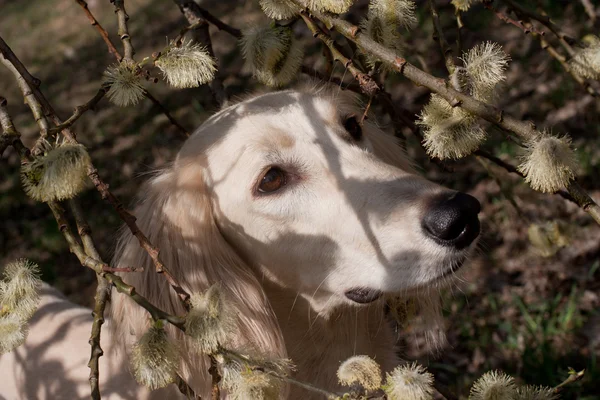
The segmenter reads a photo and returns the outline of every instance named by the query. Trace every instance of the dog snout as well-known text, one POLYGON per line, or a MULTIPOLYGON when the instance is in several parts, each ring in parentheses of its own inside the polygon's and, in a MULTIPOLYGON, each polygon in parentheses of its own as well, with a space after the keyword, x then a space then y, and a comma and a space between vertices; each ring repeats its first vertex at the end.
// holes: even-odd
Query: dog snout
POLYGON ((458 192, 452 192, 436 196, 430 203, 422 222, 423 228, 426 234, 440 244, 458 249, 464 248, 470 245, 477 237, 480 231, 480 226, 478 215, 481 209, 479 201, 474 197, 464 193, 458 192))

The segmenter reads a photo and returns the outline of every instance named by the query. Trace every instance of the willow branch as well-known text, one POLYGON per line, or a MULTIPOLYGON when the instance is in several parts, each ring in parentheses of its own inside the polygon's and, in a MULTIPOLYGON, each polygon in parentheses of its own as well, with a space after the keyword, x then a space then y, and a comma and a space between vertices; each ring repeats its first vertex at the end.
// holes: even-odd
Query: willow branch
POLYGON ((115 8, 115 12, 117 16, 118 24, 118 33, 119 37, 122 42, 124 51, 123 60, 129 62, 133 62, 133 58, 135 51, 131 42, 131 38, 129 34, 127 23, 129 19, 129 17, 125 9, 124 0, 111 0, 115 8))
MULTIPOLYGON (((152 245, 144 234, 140 230, 135 221, 135 217, 127 211, 116 197, 109 191, 108 186, 99 176, 95 167, 91 164, 88 171, 88 175, 101 194, 103 199, 108 200, 118 213, 139 241, 141 246, 148 252, 154 263, 158 273, 164 275, 173 289, 181 299, 185 307, 189 307, 189 295, 181 286, 160 260, 158 248, 152 245)), ((48 111, 50 117, 58 126, 62 123, 54 111, 41 92, 38 89, 35 97, 36 101, 42 99, 48 106, 44 106, 48 111)), ((16 67, 15 62, 19 64, 26 75, 20 75, 29 83, 27 76, 32 77, 29 73, 12 52, 8 52, 16 61, 11 63, 16 67)), ((74 134, 68 128, 64 128, 62 132, 68 140, 74 143, 78 143, 74 134)), ((0 37, 0 49, 7 59, 3 45, 7 45, 0 37)), ((102 274, 102 266, 99 265, 97 272, 102 274)), ((19 73, 22 71, 18 67, 19 73)), ((40 101, 41 105, 45 104, 40 101)))
POLYGON ((266 369, 263 367, 258 367, 252 364, 256 364, 251 358, 228 349, 220 348, 218 352, 242 364, 250 365, 253 370, 263 372, 283 381, 290 383, 310 391, 316 393, 326 396, 328 399, 335 398, 342 398, 343 395, 325 390, 308 383, 294 379, 288 376, 282 375, 274 371, 266 369))
POLYGON ((428 0, 430 10, 432 17, 434 28, 434 39, 436 39, 436 35, 440 46, 445 63, 446 68, 449 74, 453 73, 456 67, 453 58, 452 53, 452 49, 449 45, 446 39, 442 29, 437 8, 434 0, 428 0))
POLYGON ((82 0, 75 0, 83 9, 91 25, 99 32, 102 37, 108 48, 109 53, 113 54, 119 62, 122 58, 122 57, 110 39, 107 32, 100 24, 93 15, 89 9, 86 1, 82 0))
MULTIPOLYGON (((123 1, 117 2, 111 0, 115 5, 115 12, 117 13, 119 26, 119 35, 122 39, 126 55, 131 52, 130 56, 126 61, 133 62, 133 55, 135 53, 131 44, 131 39, 128 32, 127 24, 128 16, 125 11, 123 1), (123 38, 124 34, 127 37, 123 38)), ((94 97, 87 103, 81 106, 76 107, 74 114, 69 119, 52 130, 53 132, 59 128, 70 127, 84 112, 94 108, 94 107, 108 91, 109 87, 103 85, 94 97)), ((160 109, 160 110, 175 127, 187 137, 189 133, 170 113, 167 108, 162 105, 148 90, 144 90, 144 96, 160 109)), ((107 44, 109 50, 115 57, 119 63, 123 58, 115 48, 114 52, 110 51, 114 46, 108 37, 105 30, 99 24, 85 3, 84 10, 90 21, 96 21, 91 24, 96 27, 107 44)), ((81 0, 74 0, 81 4, 86 2, 81 0)))
POLYGON ((149 312, 149 313, 154 320, 163 319, 180 329, 184 331, 184 319, 180 317, 172 315, 160 309, 152 304, 144 297, 138 294, 133 286, 127 284, 118 276, 111 273, 104 273, 102 269, 107 265, 104 262, 87 255, 83 247, 78 241, 70 228, 62 207, 59 203, 53 202, 47 202, 48 205, 52 211, 58 225, 59 230, 63 235, 69 245, 70 250, 78 259, 83 266, 93 269, 96 273, 103 274, 110 284, 114 285, 119 293, 125 294, 149 312))
POLYGON ((570 74, 573 79, 577 82, 586 90, 589 95, 596 97, 600 97, 600 92, 592 87, 584 78, 574 72, 564 56, 561 54, 551 45, 542 37, 538 35, 533 35, 539 39, 541 47, 547 51, 552 57, 558 61, 566 72, 570 74))
POLYGON ((586 80, 574 72, 568 63, 566 58, 555 49, 544 37, 544 32, 536 29, 531 22, 528 27, 520 21, 516 21, 504 14, 496 10, 489 1, 484 2, 485 7, 491 10, 503 21, 516 26, 522 30, 525 34, 533 32, 533 36, 539 40, 541 47, 560 63, 564 70, 571 75, 573 79, 577 82, 591 95, 595 97, 600 97, 600 92, 592 87, 586 80))
POLYGON ((30 109, 39 128, 41 137, 43 138, 47 137, 49 128, 45 113, 40 103, 36 98, 30 85, 21 74, 14 64, 6 57, 0 54, 0 62, 6 66, 9 71, 13 74, 20 90, 27 104, 30 109))
POLYGON ((531 24, 530 26, 526 26, 521 21, 517 21, 493 7, 491 0, 488 0, 483 3, 486 8, 493 12, 498 18, 506 23, 511 24, 522 30, 525 35, 533 31, 542 37, 546 33, 537 29, 531 24))
POLYGON ((7 109, 8 102, 5 97, 0 96, 0 126, 2 129, 2 133, 0 136, 0 158, 8 146, 13 146, 22 159, 28 159, 30 155, 29 149, 22 144, 20 137, 21 135, 15 127, 11 117, 10 116, 7 109))
POLYGON ((226 32, 232 36, 239 39, 243 36, 241 30, 231 26, 217 18, 208 11, 200 6, 196 3, 190 0, 173 0, 181 7, 185 7, 191 10, 195 17, 204 19, 205 20, 219 29, 226 32))
MULTIPOLYGON (((101 330, 102 326, 105 321, 104 314, 110 291, 110 285, 107 279, 101 274, 97 273, 97 285, 95 297, 95 303, 92 314, 93 320, 89 343, 91 347, 91 353, 88 365, 90 371, 89 378, 92 399, 97 400, 101 398, 99 386, 99 359, 104 353, 101 344, 101 330)), ((69 204, 74 216, 79 236, 82 241, 85 253, 90 256, 98 260, 101 259, 91 236, 91 229, 85 217, 78 199, 70 199, 69 204)))
POLYGON ((101 195, 103 199, 108 201, 126 224, 133 235, 137 238, 140 245, 148 254, 151 258, 155 266, 156 272, 164 276, 167 280, 172 288, 179 297, 186 308, 189 308, 189 301, 190 295, 183 288, 163 263, 159 256, 159 249, 153 245, 145 235, 139 228, 136 222, 136 218, 128 211, 124 207, 122 203, 111 193, 107 184, 101 180, 96 169, 92 165, 88 170, 88 175, 101 195))
POLYGON ((567 379, 566 379, 558 385, 553 388, 553 389, 555 393, 559 393, 562 389, 565 386, 580 380, 585 376, 585 368, 584 370, 578 371, 577 372, 572 370, 572 373, 569 373, 569 375, 567 379))
POLYGON ((63 129, 71 127, 84 113, 90 110, 93 110, 106 94, 110 87, 103 85, 101 87, 94 96, 94 97, 84 104, 79 106, 75 106, 74 112, 67 120, 60 124, 50 129, 49 134, 53 135, 63 130, 63 129))
POLYGON ((375 95, 380 89, 379 87, 372 77, 364 73, 354 66, 353 62, 342 54, 337 47, 333 39, 322 30, 317 25, 310 17, 307 13, 303 12, 300 15, 313 34, 314 37, 320 39, 329 49, 334 60, 340 62, 352 75, 357 81, 363 92, 368 95, 371 96, 375 95))
MULTIPOLYGON (((202 11, 196 2, 189 0, 174 0, 187 20, 190 26, 189 32, 190 30, 192 32, 193 40, 203 45, 214 59, 216 59, 212 45, 209 29, 209 25, 205 18, 202 15, 202 11)), ((219 68, 217 68, 217 72, 213 80, 211 81, 210 86, 215 105, 222 107, 227 101, 227 97, 222 80, 219 75, 219 68)))
MULTIPOLYGON (((390 49, 387 49, 360 32, 358 28, 348 22, 330 15, 313 11, 313 15, 327 25, 332 26, 349 40, 353 41, 364 51, 370 55, 377 58, 415 83, 425 87, 438 94, 449 103, 462 107, 469 112, 477 116, 495 124, 507 131, 512 132, 525 140, 533 140, 539 133, 532 122, 525 122, 507 115, 503 111, 489 104, 481 102, 466 94, 453 89, 446 81, 428 74, 416 67, 390 49)), ((571 181, 567 188, 569 193, 581 208, 589 214, 600 225, 600 207, 576 181, 571 181)))
POLYGON ((577 43, 577 41, 564 33, 560 29, 556 24, 554 24, 548 16, 539 14, 522 6, 513 0, 501 0, 517 13, 526 17, 537 21, 550 30, 558 39, 567 52, 572 58, 575 54, 575 51, 573 50, 572 45, 577 43))
POLYGON ((146 89, 144 89, 144 96, 149 99, 152 103, 160 109, 160 110, 167 118, 185 137, 189 137, 190 135, 189 131, 181 125, 159 101, 146 89))

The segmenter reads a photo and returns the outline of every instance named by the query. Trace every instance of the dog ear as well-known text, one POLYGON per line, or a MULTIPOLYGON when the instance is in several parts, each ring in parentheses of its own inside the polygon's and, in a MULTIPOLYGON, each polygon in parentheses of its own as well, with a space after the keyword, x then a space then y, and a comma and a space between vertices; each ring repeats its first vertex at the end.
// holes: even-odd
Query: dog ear
MULTIPOLYGON (((254 350, 267 357, 286 358, 286 352, 280 328, 269 303, 257 278, 222 236, 213 218, 210 197, 203 179, 201 163, 172 167, 148 182, 139 196, 139 204, 134 211, 138 225, 152 243, 160 249, 160 259, 188 293, 203 292, 215 283, 220 283, 227 300, 237 316, 237 325, 232 344, 236 348, 254 350)), ((113 264, 116 267, 144 267, 143 272, 122 273, 122 278, 153 304, 165 311, 177 315, 186 314, 182 304, 164 277, 157 273, 150 257, 129 230, 123 230, 119 239, 113 264)), ((121 349, 131 349, 132 344, 147 330, 149 324, 148 313, 126 296, 114 292, 111 311, 115 341, 121 349)), ((194 354, 184 335, 173 329, 173 333, 183 342, 184 364, 182 368, 184 378, 198 394, 210 398, 210 377, 207 372, 210 365, 207 357, 194 354)))

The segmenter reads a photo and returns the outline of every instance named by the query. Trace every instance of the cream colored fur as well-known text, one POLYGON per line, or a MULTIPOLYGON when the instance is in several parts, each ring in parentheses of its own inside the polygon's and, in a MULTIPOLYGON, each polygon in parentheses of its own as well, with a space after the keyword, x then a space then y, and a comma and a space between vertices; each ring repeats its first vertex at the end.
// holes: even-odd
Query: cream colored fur
MULTIPOLYGON (((421 221, 430 198, 446 190, 416 175, 396 141, 368 121, 363 128, 363 139, 357 142, 344 130, 343 121, 349 114, 363 115, 347 96, 330 89, 300 91, 285 91, 254 97, 227 108, 210 118, 185 142, 174 163, 151 179, 140 193, 135 213, 140 227, 161 250, 160 258, 189 292, 199 292, 219 282, 238 318, 230 347, 254 351, 272 358, 290 357, 297 366, 294 377, 330 390, 339 390, 335 375, 340 362, 355 354, 366 354, 379 361, 386 372, 398 363, 394 347, 395 339, 391 325, 384 314, 384 298, 363 306, 349 300, 344 293, 357 287, 383 291, 386 297, 428 297, 446 278, 439 278, 455 263, 462 262, 470 250, 454 251, 436 244, 422 234, 421 221), (289 173, 288 184, 278 192, 263 196, 255 191, 262 174, 274 164, 289 173)), ((129 231, 122 231, 113 265, 143 267, 144 273, 124 273, 122 278, 159 307, 171 313, 184 314, 180 302, 163 277, 155 272, 152 262, 129 231)), ((111 351, 103 359, 120 359, 148 326, 148 314, 128 298, 114 292, 111 309, 111 351)), ((204 398, 211 398, 207 359, 193 352, 179 332, 171 331, 184 342, 186 358, 182 366, 182 376, 204 398)), ((284 396, 291 399, 320 398, 292 385, 284 396)), ((86 359, 89 351, 82 345, 80 359, 86 359)), ((129 373, 122 365, 119 377, 129 373)), ((110 377, 115 371, 103 369, 110 377)), ((439 310, 435 303, 428 310, 439 310)), ((40 328, 34 324, 32 334, 40 328)))

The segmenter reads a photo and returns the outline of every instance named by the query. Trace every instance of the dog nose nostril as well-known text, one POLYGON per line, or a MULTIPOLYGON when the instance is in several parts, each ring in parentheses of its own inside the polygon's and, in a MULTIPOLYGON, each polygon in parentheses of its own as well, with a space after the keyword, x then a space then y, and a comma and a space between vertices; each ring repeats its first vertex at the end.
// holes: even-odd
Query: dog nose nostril
POLYGON ((446 194, 437 198, 433 201, 422 222, 424 230, 428 235, 442 244, 448 246, 452 246, 460 249, 465 247, 472 243, 479 233, 479 221, 477 216, 480 211, 480 205, 477 199, 467 194, 459 192, 455 192, 449 196, 446 194))

